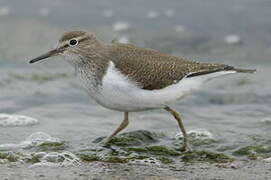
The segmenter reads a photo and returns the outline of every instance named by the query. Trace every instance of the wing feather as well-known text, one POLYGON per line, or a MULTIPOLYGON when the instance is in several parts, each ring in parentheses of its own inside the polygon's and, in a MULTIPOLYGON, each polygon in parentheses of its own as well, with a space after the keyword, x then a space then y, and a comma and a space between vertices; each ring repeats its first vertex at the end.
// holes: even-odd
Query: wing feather
POLYGON ((114 63, 117 69, 134 81, 143 89, 150 90, 155 90, 164 88, 174 83, 178 82, 185 77, 190 77, 207 74, 220 71, 231 70, 234 68, 227 65, 221 64, 199 63, 201 62, 192 61, 182 58, 161 53, 155 50, 142 48, 132 45, 113 43, 115 44, 111 44, 110 58, 114 63))

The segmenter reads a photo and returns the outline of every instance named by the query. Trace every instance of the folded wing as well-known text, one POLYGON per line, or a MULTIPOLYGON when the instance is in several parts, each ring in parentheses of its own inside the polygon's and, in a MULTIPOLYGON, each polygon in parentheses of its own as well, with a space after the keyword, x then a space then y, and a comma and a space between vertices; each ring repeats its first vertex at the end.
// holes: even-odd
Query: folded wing
POLYGON ((148 90, 156 90, 164 88, 172 84, 177 83, 184 78, 187 77, 187 78, 204 75, 221 71, 230 71, 234 70, 234 67, 222 64, 218 64, 202 63, 194 61, 187 60, 182 58, 169 55, 161 53, 155 50, 142 48, 133 45, 121 44, 113 43, 111 48, 110 55, 111 60, 114 62, 116 68, 124 74, 128 75, 129 74, 128 78, 134 81, 137 85, 143 89, 148 90))

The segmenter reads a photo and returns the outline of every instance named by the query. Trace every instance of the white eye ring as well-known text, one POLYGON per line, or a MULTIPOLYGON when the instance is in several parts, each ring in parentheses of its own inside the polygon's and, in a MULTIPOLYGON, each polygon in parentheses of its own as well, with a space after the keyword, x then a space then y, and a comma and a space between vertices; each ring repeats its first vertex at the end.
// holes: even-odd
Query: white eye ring
POLYGON ((79 42, 75 39, 71 39, 69 42, 69 45, 72 46, 76 46, 78 43, 79 42))

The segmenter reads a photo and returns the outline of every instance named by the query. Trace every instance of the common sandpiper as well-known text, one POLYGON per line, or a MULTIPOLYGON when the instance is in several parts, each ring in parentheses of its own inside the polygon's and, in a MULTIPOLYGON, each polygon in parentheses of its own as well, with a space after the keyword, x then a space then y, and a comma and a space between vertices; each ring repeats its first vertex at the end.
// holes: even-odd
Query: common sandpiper
POLYGON ((131 44, 111 43, 106 43, 101 41, 92 33, 80 31, 71 31, 63 34, 58 43, 56 48, 30 61, 32 63, 51 57, 60 55, 75 68, 76 73, 90 97, 102 106, 117 111, 124 112, 124 119, 119 126, 104 142, 108 142, 129 124, 128 113, 157 109, 164 109, 174 116, 183 134, 183 145, 182 149, 186 151, 190 150, 187 133, 184 127, 180 114, 169 106, 194 91, 200 87, 200 86, 211 79, 229 74, 238 73, 254 73, 256 70, 248 69, 240 69, 229 65, 198 62, 162 53, 156 50, 143 48, 131 44))

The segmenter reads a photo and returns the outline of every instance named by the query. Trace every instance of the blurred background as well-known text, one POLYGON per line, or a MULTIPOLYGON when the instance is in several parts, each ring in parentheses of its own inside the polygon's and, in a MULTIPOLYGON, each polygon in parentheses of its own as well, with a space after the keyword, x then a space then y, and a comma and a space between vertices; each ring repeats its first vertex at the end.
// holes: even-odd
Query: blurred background
MULTIPOLYGON (((132 43, 142 47, 153 48, 163 52, 200 61, 230 64, 237 67, 257 69, 257 73, 252 75, 248 74, 233 75, 214 80, 204 86, 197 92, 176 104, 174 108, 182 113, 187 130, 203 129, 212 133, 215 138, 221 140, 213 150, 230 151, 238 147, 255 143, 251 136, 270 138, 271 118, 271 58, 271 0, 265 0, 167 0, 65 0, 0 0, 0 113, 5 113, 11 115, 25 115, 34 118, 38 121, 26 121, 20 125, 7 121, 0 125, 0 144, 17 143, 23 140, 32 133, 41 131, 69 142, 69 150, 82 146, 86 146, 96 137, 108 135, 119 124, 122 119, 121 113, 105 109, 91 100, 81 88, 74 75, 73 69, 60 58, 55 58, 32 65, 28 64, 28 60, 47 51, 55 45, 62 34, 67 31, 80 30, 95 32, 99 39, 108 42, 113 40, 123 43, 132 43)), ((132 113, 130 125, 126 131, 141 129, 147 129, 165 133, 172 137, 179 131, 176 123, 170 115, 162 111, 149 111, 151 112, 132 113)))

